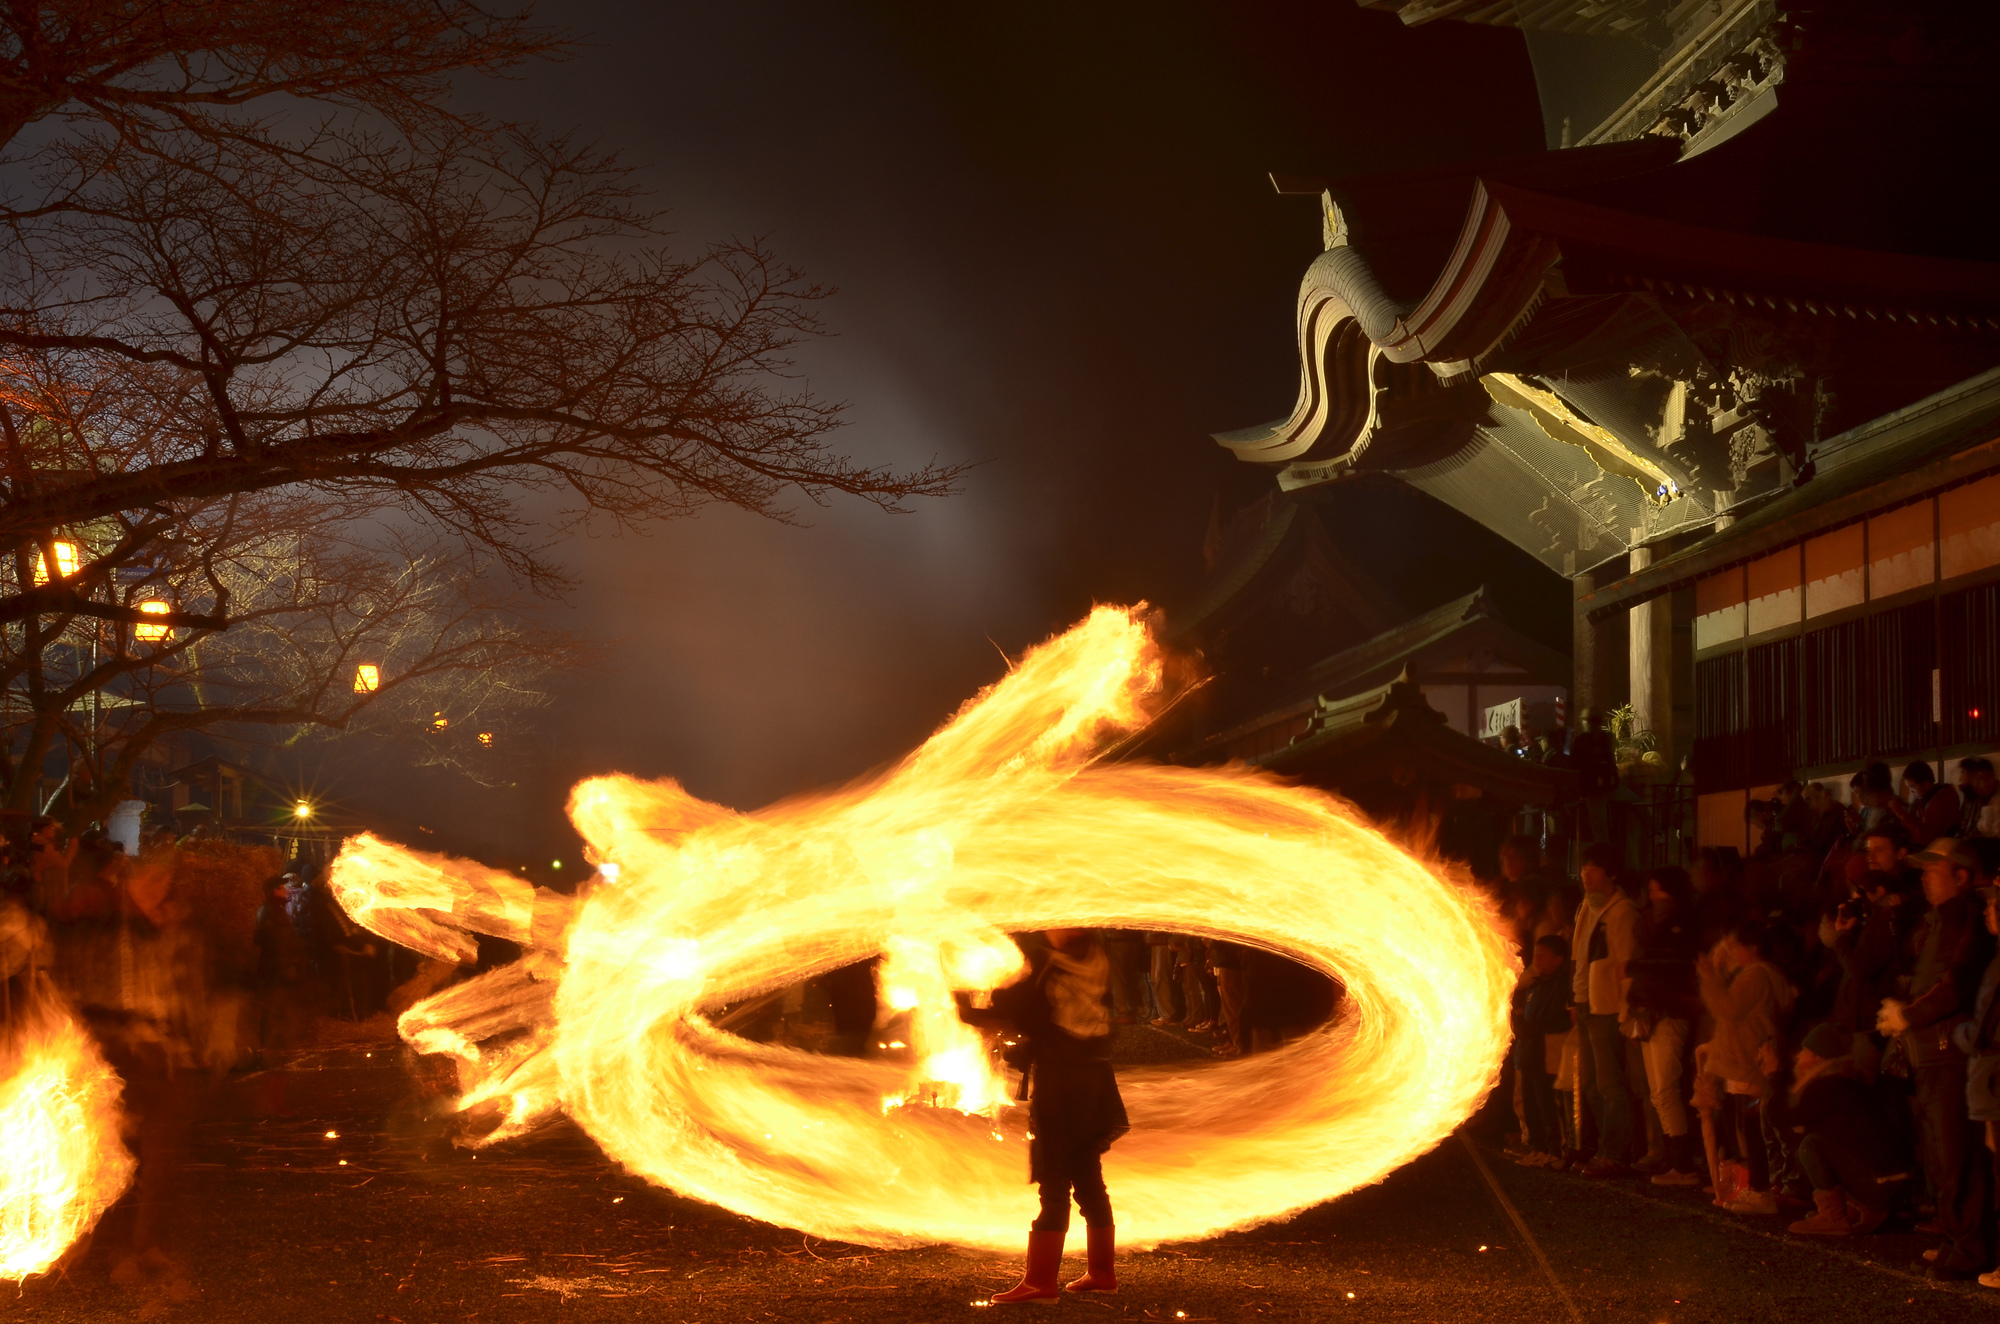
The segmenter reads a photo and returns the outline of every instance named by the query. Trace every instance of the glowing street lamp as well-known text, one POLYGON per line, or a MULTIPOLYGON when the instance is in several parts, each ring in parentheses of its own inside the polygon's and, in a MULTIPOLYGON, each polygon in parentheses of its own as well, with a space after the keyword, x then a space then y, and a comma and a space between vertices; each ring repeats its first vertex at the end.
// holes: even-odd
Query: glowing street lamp
MULTIPOLYGON (((142 622, 134 625, 134 638, 142 642, 158 643, 170 637, 172 630, 165 622, 149 623, 142 622)), ((146 600, 137 604, 139 611, 147 615, 157 616, 167 614, 171 609, 167 602, 156 600, 146 600)))
POLYGON ((493 745, 494 737, 492 732, 480 732, 477 737, 478 743, 484 747, 490 747, 493 745))
POLYGON ((300 800, 294 805, 293 812, 295 818, 302 821, 310 819, 315 811, 309 801, 300 800))
MULTIPOLYGON (((76 544, 68 541, 53 542, 55 577, 65 579, 74 574, 78 567, 78 548, 76 544)), ((35 586, 46 585, 50 577, 47 556, 38 554, 34 578, 35 586)))
POLYGON ((449 724, 448 719, 440 712, 435 712, 431 725, 431 729, 440 731, 446 729, 449 724))
POLYGON ((379 689, 380 673, 377 664, 362 663, 357 666, 353 687, 354 692, 362 694, 374 693, 379 689))

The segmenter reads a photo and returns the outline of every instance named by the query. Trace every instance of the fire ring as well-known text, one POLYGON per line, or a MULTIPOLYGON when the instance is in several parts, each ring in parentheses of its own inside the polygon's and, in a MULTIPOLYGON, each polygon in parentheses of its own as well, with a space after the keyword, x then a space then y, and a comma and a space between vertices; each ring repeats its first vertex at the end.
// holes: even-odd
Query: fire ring
POLYGON ((580 831, 619 876, 573 905, 476 866, 359 839, 336 864, 335 890, 356 919, 390 938, 442 954, 464 951, 463 929, 506 933, 534 948, 523 962, 450 989, 404 1015, 405 1038, 461 1059, 462 1105, 504 1109, 499 1138, 560 1107, 631 1171, 667 1188, 770 1222, 861 1245, 951 1244, 1012 1251, 1035 1208, 1021 1122, 942 1050, 926 1065, 962 1091, 955 1106, 912 1105, 912 1068, 749 1042, 714 1028, 702 1008, 756 996, 883 950, 939 987, 987 988, 1010 977, 1020 958, 1003 933, 1060 924, 1162 929, 1231 939, 1277 951, 1337 977, 1348 995, 1335 1022, 1278 1050, 1225 1064, 1120 1070, 1132 1130, 1105 1157, 1122 1239, 1135 1247, 1191 1239, 1273 1220, 1372 1183, 1439 1143, 1478 1106, 1499 1074, 1516 963, 1485 901, 1396 846, 1334 798, 1248 770, 1092 762, 1107 737, 1139 724, 1160 683, 1157 655, 1136 613, 1108 608, 1032 653, 901 765, 863 784, 741 815, 696 800, 674 785, 611 776, 581 783, 569 806, 580 831))

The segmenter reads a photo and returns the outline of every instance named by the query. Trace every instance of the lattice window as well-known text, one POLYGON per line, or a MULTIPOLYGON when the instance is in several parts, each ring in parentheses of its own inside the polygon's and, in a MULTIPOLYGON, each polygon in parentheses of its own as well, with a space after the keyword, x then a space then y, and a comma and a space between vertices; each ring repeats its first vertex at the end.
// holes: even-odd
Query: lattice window
POLYGON ((1863 675, 1867 650, 1866 620, 1854 620, 1803 635, 1802 650, 1804 765, 1815 765, 1864 759, 1872 753, 1874 726, 1864 699, 1863 675))
POLYGON ((1942 742, 1947 745, 2000 742, 2000 583, 1991 583, 1944 596, 1939 602, 1939 694, 1943 729, 1942 742))
POLYGON ((1915 754, 1936 746, 1938 730, 1932 720, 1931 676, 1936 656, 1936 619, 1933 602, 1924 601, 1868 617, 1868 658, 1864 675, 1865 711, 1873 720, 1873 755, 1886 759, 1915 754))
POLYGON ((1747 651, 1747 734, 1743 768, 1748 785, 1779 783, 1792 777, 1801 763, 1801 640, 1795 637, 1758 646, 1747 651))
POLYGON ((1697 790, 1703 792, 1732 789, 1747 785, 1744 749, 1748 718, 1746 674, 1742 654, 1731 654, 1695 664, 1695 729, 1691 760, 1697 790))

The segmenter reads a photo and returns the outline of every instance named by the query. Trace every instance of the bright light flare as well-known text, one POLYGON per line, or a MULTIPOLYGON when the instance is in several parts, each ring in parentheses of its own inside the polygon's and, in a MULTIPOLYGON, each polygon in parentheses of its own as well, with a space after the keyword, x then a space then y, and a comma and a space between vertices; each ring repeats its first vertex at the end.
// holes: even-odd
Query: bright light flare
POLYGON ((92 1039, 68 1012, 52 1006, 18 1013, 13 1043, 0 1052, 0 1279, 17 1281, 49 1270, 129 1186, 136 1164, 119 1139, 121 1081, 104 1061, 92 1039))
MULTIPOLYGON (((74 542, 58 540, 52 543, 54 558, 54 574, 56 578, 66 579, 75 574, 79 563, 79 548, 74 542)), ((34 582, 37 587, 50 582, 49 558, 38 552, 35 565, 34 582)))
POLYGON ((359 694, 368 694, 378 692, 380 685, 380 669, 376 664, 361 663, 357 665, 352 691, 359 694))
POLYGON ((1076 628, 1035 649, 899 766, 850 787, 741 814, 696 800, 674 783, 595 777, 573 791, 569 813, 596 858, 617 858, 622 873, 570 902, 493 871, 361 837, 335 862, 335 893, 357 920, 387 937, 470 960, 470 929, 529 943, 529 957, 454 987, 405 1013, 399 1028, 414 1045, 458 1057, 463 1108, 491 1110, 495 1139, 562 1108, 630 1170, 671 1189, 810 1234, 882 1247, 940 1242, 1012 1251, 1036 1206, 1026 1175, 1025 1109, 1009 1106, 987 1049, 948 1013, 954 991, 983 992, 1021 967, 1004 933, 1061 925, 1133 927, 1221 937, 1281 952, 1341 979, 1348 993, 1336 1022, 1275 1051, 1220 1064, 1120 1071, 1132 1131, 1105 1156, 1122 1239, 1140 1247, 1255 1225, 1371 1184, 1438 1143, 1475 1110, 1498 1076, 1517 964, 1486 900, 1386 839, 1341 801, 1245 767, 1183 768, 1095 760, 1162 702, 1161 661, 1137 611, 1102 607, 1076 628), (880 952, 884 1003, 910 1017, 907 1060, 861 1061, 748 1042, 716 1028, 704 1010, 743 1002, 880 952))
MULTIPOLYGON (((166 640, 172 633, 171 627, 163 622, 157 623, 140 622, 133 626, 133 635, 137 641, 156 643, 166 640)), ((152 616, 166 615, 171 609, 170 604, 159 600, 143 600, 136 605, 141 613, 152 616)))

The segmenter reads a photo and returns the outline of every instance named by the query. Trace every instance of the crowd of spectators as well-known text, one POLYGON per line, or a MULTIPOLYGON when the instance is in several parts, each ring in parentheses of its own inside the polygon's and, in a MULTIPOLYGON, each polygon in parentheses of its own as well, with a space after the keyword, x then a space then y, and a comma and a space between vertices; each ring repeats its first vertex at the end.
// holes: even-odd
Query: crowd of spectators
POLYGON ((1619 848, 1603 840, 1585 847, 1574 883, 1548 861, 1535 838, 1511 837, 1500 850, 1502 915, 1523 956, 1507 1075, 1518 1129, 1508 1146, 1519 1162, 1599 1180, 1646 1179, 1659 1186, 1699 1188, 1719 1205, 1745 1217, 1781 1217, 1797 1235, 1852 1236, 1904 1219, 1940 1241, 1919 1266, 1934 1276, 2000 1288, 1994 1233, 2000 1170, 2000 796, 1987 759, 1961 760, 1955 787, 1941 783, 1927 764, 1871 765, 1854 777, 1845 801, 1826 786, 1789 783, 1750 809, 1756 847, 1701 849, 1692 872, 1677 866, 1630 871, 1619 848))
POLYGON ((1181 1032, 1219 1057, 1232 1058, 1274 1047, 1330 1018, 1340 995, 1337 985, 1323 974, 1269 951, 1226 941, 1158 931, 1106 930, 1104 934, 1112 969, 1113 1024, 1147 1023, 1181 1032))
MULTIPOLYGON (((276 852, 161 827, 141 833, 137 851, 97 827, 67 838, 54 818, 36 818, 25 839, 0 844, 0 982, 10 1014, 52 1008, 56 995, 80 1016, 120 1081, 129 1141, 139 1161, 139 1179, 127 1211, 129 1244, 117 1252, 113 1280, 131 1286, 153 1272, 167 1274, 169 1299, 186 1286, 169 1251, 177 1219, 176 1194, 195 1119, 227 1072, 240 1067, 279 1064, 317 1041, 332 1018, 363 1019, 384 1007, 395 955, 341 915, 323 883, 290 871, 272 874, 276 852)), ((283 1074, 265 1071, 259 1078, 282 1094, 283 1074)), ((284 1112, 281 1097, 265 1103, 284 1112)))
POLYGON ((68 837, 54 818, 37 817, 24 841, 0 841, 0 903, 26 919, 19 931, 38 935, 35 962, 89 1018, 119 1025, 151 1019, 144 1036, 204 1065, 235 1066, 268 1050, 282 1051, 302 1045, 309 1022, 325 1015, 360 1021, 382 1010, 394 977, 389 946, 372 939, 341 912, 323 881, 298 866, 269 876, 244 869, 271 868, 272 852, 211 839, 199 829, 183 838, 165 825, 143 832, 136 855, 98 826, 68 837), (243 1008, 223 1042, 192 1043, 191 1038, 215 1039, 213 1028, 189 1024, 220 999, 243 1008), (213 890, 191 884, 186 854, 199 853, 197 873, 225 880, 213 890))
MULTIPOLYGON (((1852 1237, 1902 1219, 1940 1239, 1926 1257, 1929 1273, 2000 1287, 1995 1238, 2000 1159, 2000 794, 1990 762, 1969 757, 1946 786, 1925 763, 1864 768, 1842 798, 1826 785, 1789 783, 1749 806, 1755 849, 1704 848, 1692 865, 1632 870, 1614 839, 1592 840, 1572 880, 1532 837, 1510 837, 1499 850, 1499 908, 1523 959, 1505 1087, 1518 1128, 1509 1146, 1520 1163, 1603 1179, 1699 1189, 1736 1215, 1782 1218, 1793 1234, 1852 1237)), ((362 1020, 386 1005, 397 953, 353 927, 320 882, 289 871, 264 879, 240 959, 221 960, 175 863, 191 846, 163 830, 145 835, 136 857, 98 830, 66 840, 53 820, 39 819, 26 839, 0 845, 0 910, 33 922, 0 926, 1 973, 16 978, 22 962, 54 971, 128 1085, 128 1102, 142 1118, 187 1118, 173 1083, 185 1067, 226 1068, 304 1043, 312 1024, 332 1014, 362 1020), (216 1040, 225 1020, 239 1027, 233 1043, 216 1040)), ((1113 1022, 1172 1027, 1224 1058, 1265 1051, 1328 1019, 1341 993, 1324 975, 1262 949, 1180 933, 1106 930, 1113 1022)), ((872 969, 854 969, 851 1028, 857 1050, 874 1015, 872 969)), ((1585 750, 1592 766, 1609 765, 1608 738, 1585 750)))

